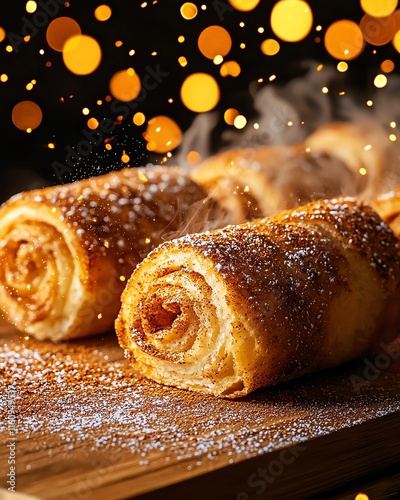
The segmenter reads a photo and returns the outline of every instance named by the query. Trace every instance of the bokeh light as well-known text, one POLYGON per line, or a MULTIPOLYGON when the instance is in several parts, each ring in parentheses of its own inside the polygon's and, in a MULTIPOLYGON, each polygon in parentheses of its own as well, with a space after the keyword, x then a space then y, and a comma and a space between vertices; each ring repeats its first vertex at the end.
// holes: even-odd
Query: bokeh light
POLYGON ((276 55, 279 51, 280 50, 280 46, 279 42, 273 39, 267 39, 262 42, 260 47, 262 52, 266 55, 271 56, 276 55))
POLYGON ((3 27, 0 27, 0 42, 1 42, 5 39, 6 35, 6 32, 3 27))
POLYGON ((355 58, 362 52, 364 45, 363 35, 359 26, 354 21, 343 19, 332 23, 327 29, 324 40, 326 50, 331 56, 337 59, 350 60, 355 58))
POLYGON ((216 25, 212 25, 204 29, 201 33, 198 39, 198 45, 199 49, 203 55, 209 59, 213 60, 217 55, 223 56, 227 55, 231 49, 232 45, 232 41, 230 35, 226 29, 220 26, 216 25))
POLYGON ((229 125, 234 125, 234 122, 236 118, 240 114, 238 110, 234 108, 230 108, 226 110, 224 114, 224 118, 225 122, 229 125))
POLYGON ((198 14, 198 10, 196 5, 190 2, 186 2, 181 6, 180 11, 181 14, 183 18, 187 20, 191 20, 195 18, 198 14))
POLYGON ((135 113, 132 120, 133 120, 133 122, 136 126, 140 126, 144 124, 146 119, 144 113, 140 112, 136 112, 138 113, 135 113))
POLYGON ((93 130, 97 129, 99 125, 99 121, 96 118, 92 117, 88 119, 87 124, 88 128, 92 130, 93 130))
POLYGON ((100 46, 95 39, 87 35, 75 35, 68 39, 64 45, 63 50, 63 58, 65 66, 73 73, 79 75, 86 75, 95 71, 99 65, 101 61, 102 54, 100 46))
POLYGON ((81 29, 78 23, 73 19, 69 17, 58 17, 51 22, 48 27, 46 33, 46 38, 47 42, 51 48, 62 53, 65 42, 71 37, 81 34, 81 29))
POLYGON ((111 94, 113 95, 113 97, 123 102, 127 102, 131 101, 135 99, 139 96, 141 89, 141 81, 139 77, 132 67, 127 69, 119 71, 112 76, 109 86, 111 94))
POLYGON ((374 17, 384 17, 388 16, 394 12, 397 6, 397 0, 361 0, 361 7, 365 13, 370 15, 374 17))
POLYGON ((393 45, 398 52, 400 52, 400 31, 397 31, 397 32, 394 37, 392 41, 393 45))
POLYGON ((37 9, 37 5, 36 1, 30 0, 26 2, 26 11, 29 13, 34 13, 37 9))
POLYGON ((280 0, 274 6, 271 13, 271 26, 273 31, 277 37, 284 41, 291 42, 296 42, 305 38, 309 33, 311 29, 313 21, 313 16, 312 11, 308 3, 302 0, 280 0))
POLYGON ((220 72, 221 76, 224 77, 230 76, 235 77, 239 76, 241 72, 241 68, 239 64, 235 61, 227 61, 221 65, 220 72))
POLYGON ((375 87, 380 88, 382 88, 386 86, 387 84, 387 77, 381 73, 374 78, 374 83, 375 87))
POLYGON ((344 61, 341 61, 337 64, 337 68, 339 72, 346 72, 348 68, 348 64, 344 61))
POLYGON ((259 4, 260 0, 229 0, 230 5, 231 5, 237 10, 247 12, 252 10, 259 4))
POLYGON ((393 61, 389 59, 387 59, 383 61, 380 66, 382 71, 386 73, 389 73, 393 71, 395 67, 395 65, 393 61))
POLYGON ((143 136, 147 143, 147 149, 157 153, 166 153, 174 149, 179 146, 182 140, 182 132, 179 126, 174 120, 167 116, 160 115, 152 118, 148 121, 148 125, 145 132, 143 132, 143 136))
POLYGON ((43 116, 42 111, 39 105, 32 101, 25 100, 27 101, 22 101, 15 105, 12 111, 12 121, 17 128, 29 132, 37 128, 40 124, 43 116))
POLYGON ((181 99, 184 105, 190 110, 196 112, 207 112, 213 109, 218 104, 220 97, 220 89, 215 79, 211 75, 204 73, 194 73, 186 78, 181 87, 181 99))
POLYGON ((376 46, 381 46, 389 43, 397 32, 397 27, 395 17, 393 16, 378 18, 373 17, 367 14, 365 14, 360 22, 360 28, 362 32, 364 40, 369 43, 376 46))
POLYGON ((111 18, 112 12, 111 8, 107 5, 104 4, 97 7, 94 12, 95 18, 99 21, 104 22, 111 18))

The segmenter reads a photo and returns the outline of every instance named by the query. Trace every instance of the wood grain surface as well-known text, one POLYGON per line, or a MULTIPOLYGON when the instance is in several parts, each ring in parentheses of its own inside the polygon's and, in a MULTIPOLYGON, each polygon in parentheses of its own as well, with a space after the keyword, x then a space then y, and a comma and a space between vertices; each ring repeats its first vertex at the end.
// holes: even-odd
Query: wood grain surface
POLYGON ((205 498, 245 500, 252 498, 318 498, 353 499, 361 489, 373 499, 395 498, 400 491, 400 377, 398 345, 384 346, 375 356, 275 387, 259 390, 247 397, 231 401, 161 386, 143 379, 128 366, 112 332, 104 336, 60 344, 41 342, 23 336, 2 322, 0 326, 1 419, 0 450, 0 498, 7 498, 11 443, 15 448, 15 479, 17 492, 43 499, 85 499, 170 498, 205 498))

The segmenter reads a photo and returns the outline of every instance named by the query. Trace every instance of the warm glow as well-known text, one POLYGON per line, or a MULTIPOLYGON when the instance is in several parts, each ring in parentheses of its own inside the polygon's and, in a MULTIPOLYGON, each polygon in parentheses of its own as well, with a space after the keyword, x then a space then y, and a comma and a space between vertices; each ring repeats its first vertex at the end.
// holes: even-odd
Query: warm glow
POLYGON ((324 41, 326 49, 330 55, 337 59, 351 60, 358 56, 362 52, 364 45, 363 36, 360 27, 354 22, 350 20, 339 20, 329 26, 326 32, 324 41))
POLYGON ((63 48, 63 59, 66 66, 72 73, 79 75, 86 75, 95 71, 100 63, 102 55, 100 46, 94 38, 86 35, 75 35, 67 40, 63 48))
POLYGON ((179 43, 183 43, 185 41, 185 37, 181 35, 181 36, 178 37, 178 41, 179 43))
POLYGON ((94 130, 98 128, 99 124, 98 120, 96 118, 92 117, 87 121, 87 124, 88 128, 94 130))
POLYGON ((4 82, 8 81, 8 75, 3 73, 3 74, 0 75, 0 81, 4 83, 4 82))
POLYGON ((124 102, 128 102, 133 100, 140 95, 141 87, 141 83, 140 79, 136 73, 131 67, 126 70, 119 71, 112 76, 109 86, 111 94, 117 99, 124 102))
POLYGON ((398 52, 400 52, 400 30, 398 30, 392 41, 393 45, 398 52))
POLYGON ((70 37, 81 34, 81 30, 79 24, 73 19, 69 17, 58 17, 51 22, 48 27, 46 33, 46 40, 50 47, 57 51, 62 52, 65 43, 70 37))
POLYGON ((136 126, 140 126, 144 124, 146 119, 144 114, 142 112, 138 112, 134 114, 133 118, 133 122, 136 126))
POLYGON ((186 57, 182 56, 181 55, 178 59, 179 64, 183 67, 185 67, 188 63, 186 57))
POLYGON ((348 68, 348 64, 344 61, 342 61, 337 64, 337 68, 339 72, 346 72, 348 68))
POLYGON ((397 6, 397 0, 361 0, 361 7, 365 13, 370 15, 374 17, 384 17, 388 16, 394 12, 397 6))
POLYGON ((369 496, 366 494, 362 493, 358 493, 355 498, 355 500, 369 500, 369 496))
POLYGON ((229 2, 236 10, 243 11, 247 12, 252 10, 259 4, 260 0, 229 0, 229 2))
POLYGON ((129 155, 128 155, 124 152, 121 157, 121 161, 126 164, 127 163, 131 160, 130 159, 129 155))
POLYGON ((198 45, 199 49, 203 55, 209 59, 213 60, 217 55, 224 56, 228 54, 232 46, 232 41, 228 31, 220 26, 214 25, 206 28, 202 31, 198 39, 198 45))
POLYGON ((29 13, 34 13, 37 9, 37 3, 35 1, 31 0, 28 0, 26 4, 26 11, 29 13))
POLYGON ((360 27, 365 41, 376 46, 381 46, 389 43, 397 32, 397 27, 395 17, 391 16, 379 18, 375 18, 367 14, 365 14, 360 22, 360 27))
POLYGON ((393 61, 388 59, 381 63, 381 70, 386 73, 389 73, 393 71, 395 67, 395 65, 393 61))
POLYGON ((197 165, 201 160, 202 159, 200 153, 197 153, 199 152, 193 150, 188 153, 186 158, 187 162, 191 165, 197 165))
POLYGON ((296 42, 305 38, 309 33, 311 29, 313 21, 313 16, 312 11, 308 3, 302 0, 280 0, 274 6, 271 13, 271 27, 276 36, 285 41, 292 42, 296 42))
POLYGON ((266 55, 271 56, 275 55, 279 52, 280 48, 280 46, 279 42, 273 39, 265 39, 261 44, 261 51, 266 55))
POLYGON ((241 68, 239 64, 235 61, 228 61, 224 63, 223 63, 220 69, 220 73, 222 77, 233 76, 231 77, 236 77, 240 74, 241 70, 241 68))
POLYGON ((190 110, 196 112, 207 112, 213 109, 218 104, 220 97, 220 90, 216 81, 212 76, 205 73, 194 73, 186 78, 181 88, 181 98, 184 105, 190 110))
POLYGON ((387 82, 387 78, 385 75, 381 74, 380 74, 376 76, 374 80, 374 85, 378 88, 382 88, 386 86, 387 82))
POLYGON ((197 6, 192 3, 189 2, 185 3, 181 6, 180 11, 181 14, 184 19, 189 20, 193 19, 197 16, 198 12, 197 6))
POLYGON ((5 39, 6 35, 6 30, 5 32, 4 28, 0 27, 0 42, 1 42, 5 39))
POLYGON ((14 124, 18 129, 30 132, 35 129, 39 126, 42 120, 43 115, 41 109, 35 102, 31 101, 22 101, 15 105, 12 111, 12 120, 14 124))
POLYGON ((239 116, 239 111, 233 108, 230 108, 226 110, 224 114, 224 118, 225 122, 229 125, 234 125, 234 122, 237 116, 239 116))
POLYGON ((182 140, 182 131, 175 121, 166 116, 156 116, 148 121, 148 125, 146 130, 143 134, 144 139, 147 141, 147 149, 159 153, 166 153, 174 149, 179 146, 182 140))
POLYGON ((243 115, 239 115, 235 118, 234 122, 234 126, 238 129, 242 129, 246 126, 247 122, 247 120, 243 115))
POLYGON ((111 18, 112 12, 111 8, 107 5, 102 5, 98 6, 95 10, 94 14, 96 19, 99 21, 106 21, 111 18))

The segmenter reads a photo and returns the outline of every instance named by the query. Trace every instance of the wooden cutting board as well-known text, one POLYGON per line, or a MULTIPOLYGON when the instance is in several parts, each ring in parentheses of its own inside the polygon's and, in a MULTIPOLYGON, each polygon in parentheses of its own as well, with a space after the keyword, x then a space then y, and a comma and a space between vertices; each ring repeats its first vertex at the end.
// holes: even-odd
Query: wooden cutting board
POLYGON ((24 337, 3 323, 0 327, 0 364, 1 382, 0 487, 7 489, 11 444, 15 450, 15 469, 16 490, 42 499, 67 499, 188 498, 246 500, 250 498, 353 498, 362 487, 371 499, 388 498, 400 489, 400 364, 383 351, 379 357, 364 360, 272 388, 260 390, 240 400, 230 401, 162 386, 140 378, 127 364, 112 332, 102 337, 56 345, 24 337))

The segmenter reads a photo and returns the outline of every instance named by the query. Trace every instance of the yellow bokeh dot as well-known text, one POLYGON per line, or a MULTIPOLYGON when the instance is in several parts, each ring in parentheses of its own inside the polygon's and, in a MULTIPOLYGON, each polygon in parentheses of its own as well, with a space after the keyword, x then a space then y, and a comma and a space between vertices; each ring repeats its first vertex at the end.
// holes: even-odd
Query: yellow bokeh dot
POLYGON ((111 18, 112 12, 111 8, 107 5, 104 4, 97 7, 94 12, 95 18, 99 21, 104 22, 111 18))
POLYGON ((197 16, 198 12, 197 6, 194 4, 190 2, 186 2, 181 6, 180 11, 181 14, 184 19, 189 20, 193 19, 197 16))
POLYGON ((362 493, 358 493, 355 498, 355 500, 369 500, 369 496, 366 494, 362 493))
POLYGON ((274 6, 271 13, 271 27, 276 36, 282 40, 289 42, 296 42, 305 38, 309 33, 311 29, 313 21, 313 16, 312 11, 308 3, 302 0, 280 0, 274 6))
POLYGON ((188 63, 187 59, 185 58, 187 57, 182 56, 181 55, 178 59, 179 64, 183 67, 185 67, 188 63))
POLYGON ((96 118, 92 117, 87 121, 87 124, 88 128, 93 130, 97 129, 99 125, 99 121, 96 118))
POLYGON ((75 35, 68 39, 64 45, 62 54, 63 56, 64 63, 71 72, 78 75, 86 75, 95 71, 100 63, 102 55, 100 46, 94 38, 86 35, 75 35))
POLYGON ((187 162, 191 165, 196 165, 201 162, 202 158, 199 152, 193 150, 188 153, 186 158, 187 162))
POLYGON ((4 28, 0 27, 0 42, 1 42, 5 39, 6 35, 6 30, 5 32, 4 28))
POLYGON ((30 132, 35 129, 40 125, 43 116, 42 111, 39 105, 32 101, 22 101, 15 105, 12 111, 12 120, 14 124, 18 129, 30 132))
POLYGON ((389 73, 393 71, 395 67, 395 65, 393 61, 389 59, 382 61, 380 68, 381 66, 381 70, 386 73, 389 73))
POLYGON ((213 109, 218 104, 220 97, 220 89, 215 79, 211 75, 204 73, 194 73, 186 78, 182 85, 180 94, 183 104, 190 110, 196 112, 207 112, 213 109))
POLYGON ((360 28, 366 42, 376 46, 381 46, 390 42, 396 33, 397 29, 396 18, 393 16, 378 18, 373 17, 367 14, 365 14, 360 22, 360 28))
POLYGON ((237 10, 246 12, 249 11, 253 10, 260 2, 260 0, 229 0, 229 3, 237 10))
POLYGON ((397 6, 397 0, 360 0, 361 7, 365 13, 370 15, 374 17, 384 17, 388 16, 394 12, 397 6))
POLYGON ((133 122, 136 126, 140 126, 144 124, 146 119, 144 113, 140 112, 136 112, 138 113, 135 113, 132 120, 133 120, 133 122))
POLYGON ((337 64, 337 68, 339 72, 346 72, 348 68, 348 64, 344 61, 341 61, 337 64))
POLYGON ((235 128, 239 129, 243 129, 246 125, 247 124, 247 120, 243 115, 239 115, 235 118, 234 123, 235 128))
POLYGON ((37 9, 37 5, 36 1, 30 0, 26 2, 26 11, 29 13, 34 13, 37 9))
POLYGON ((133 69, 134 68, 128 68, 127 70, 123 70, 119 71, 113 75, 110 81, 109 85, 111 94, 117 99, 124 102, 128 102, 134 100, 139 96, 141 89, 141 81, 139 77, 133 69))
POLYGON ((400 29, 395 35, 392 41, 393 45, 398 52, 400 52, 400 29))
POLYGON ((224 118, 225 122, 229 125, 234 125, 234 122, 236 118, 240 114, 239 111, 234 108, 230 108, 226 110, 224 114, 224 118))
POLYGON ((147 141, 149 150, 159 153, 166 153, 174 149, 179 146, 182 140, 182 131, 176 122, 168 116, 161 115, 152 118, 148 121, 148 125, 145 132, 143 132, 143 138, 147 141))
POLYGON ((130 160, 129 154, 128 156, 126 153, 123 153, 121 157, 121 161, 124 163, 128 163, 130 160))
POLYGON ((221 65, 220 72, 221 76, 224 77, 230 76, 235 77, 239 76, 241 72, 241 68, 239 64, 235 61, 227 61, 221 65))
POLYGON ((279 52, 280 48, 280 46, 279 42, 273 39, 265 39, 261 44, 261 51, 266 55, 271 56, 275 55, 279 52))
POLYGON ((69 17, 58 17, 51 22, 48 27, 46 33, 46 40, 50 47, 57 51, 62 52, 65 43, 70 37, 81 34, 81 29, 78 23, 73 19, 69 17))
POLYGON ((0 75, 0 81, 4 83, 4 82, 8 81, 8 75, 3 73, 3 74, 0 75))
POLYGON ((374 85, 378 88, 382 88, 386 86, 387 82, 387 78, 385 75, 381 74, 380 74, 376 76, 374 80, 374 85))
POLYGON ((337 59, 351 60, 358 56, 362 51, 364 47, 364 42, 362 33, 360 28, 354 21, 343 19, 345 20, 340 20, 333 23, 329 26, 326 32, 324 41, 327 52, 333 57, 337 59))
POLYGON ((203 55, 209 59, 213 60, 217 55, 223 56, 227 55, 231 49, 232 45, 232 41, 230 35, 226 29, 220 26, 216 25, 212 25, 204 29, 201 33, 198 39, 198 45, 199 49, 203 55))

